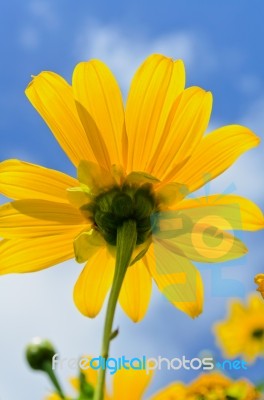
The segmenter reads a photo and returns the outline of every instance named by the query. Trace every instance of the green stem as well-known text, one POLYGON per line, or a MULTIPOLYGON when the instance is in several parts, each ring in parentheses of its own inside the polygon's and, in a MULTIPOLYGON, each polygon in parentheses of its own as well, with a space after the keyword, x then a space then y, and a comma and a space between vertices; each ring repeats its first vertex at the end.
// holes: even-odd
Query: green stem
MULTIPOLYGON (((112 334, 112 327, 117 303, 119 295, 126 272, 131 260, 131 257, 136 244, 137 239, 136 222, 132 220, 126 220, 117 230, 116 264, 112 288, 110 294, 107 307, 102 345, 101 356, 107 361, 112 334)), ((99 371, 97 385, 94 400, 103 400, 104 396, 105 379, 106 369, 101 368, 99 371)))
POLYGON ((55 374, 53 369, 52 368, 52 364, 48 361, 46 362, 45 362, 43 366, 43 370, 46 372, 53 384, 57 392, 57 393, 61 398, 62 399, 66 399, 66 398, 61 387, 55 374))

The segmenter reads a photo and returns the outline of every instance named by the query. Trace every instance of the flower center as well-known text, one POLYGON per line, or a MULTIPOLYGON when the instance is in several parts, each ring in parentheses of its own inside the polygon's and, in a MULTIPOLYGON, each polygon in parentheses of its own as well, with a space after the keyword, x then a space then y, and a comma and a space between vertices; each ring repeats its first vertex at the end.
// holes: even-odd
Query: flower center
POLYGON ((154 222, 152 216, 158 209, 157 202, 151 184, 146 183, 141 186, 131 185, 125 184, 120 187, 116 186, 107 191, 103 192, 96 196, 90 204, 82 207, 83 210, 87 210, 91 212, 94 225, 100 232, 108 243, 112 245, 116 245, 117 233, 117 228, 122 225, 125 221, 131 219, 136 221, 137 231, 137 245, 144 243, 151 234, 154 222))
POLYGON ((264 328, 259 328, 255 329, 252 333, 252 337, 255 339, 260 340, 264 339, 264 328))

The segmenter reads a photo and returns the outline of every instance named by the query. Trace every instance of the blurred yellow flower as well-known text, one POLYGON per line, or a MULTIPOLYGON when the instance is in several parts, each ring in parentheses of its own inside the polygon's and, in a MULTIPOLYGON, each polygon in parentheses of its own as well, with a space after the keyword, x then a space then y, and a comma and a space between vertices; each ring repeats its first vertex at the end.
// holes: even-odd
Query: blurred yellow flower
POLYGON ((231 358, 239 356, 250 362, 254 362, 257 357, 264 357, 264 303, 258 295, 253 294, 248 299, 248 303, 244 304, 240 301, 233 301, 230 306, 229 314, 226 320, 217 323, 214 329, 219 344, 225 356, 231 358))
POLYGON ((175 382, 160 390, 160 391, 150 398, 150 400, 185 400, 187 395, 187 388, 183 383, 179 382, 175 382))
POLYGON ((171 384, 167 388, 163 389, 149 400, 231 400, 255 400, 260 399, 259 394, 251 383, 243 378, 235 381, 219 373, 211 373, 209 374, 202 374, 196 379, 188 385, 179 382, 171 384))
POLYGON ((264 299, 264 274, 259 274, 255 276, 255 283, 258 285, 258 289, 257 289, 261 294, 264 299))
POLYGON ((74 301, 79 310, 86 316, 95 317, 100 310, 113 279, 114 274, 117 227, 131 219, 137 228, 137 240, 131 267, 127 270, 119 298, 120 305, 133 321, 140 321, 145 315, 150 299, 153 278, 161 292, 177 307, 192 317, 198 316, 202 311, 203 291, 201 275, 191 261, 214 262, 223 261, 243 256, 247 250, 244 244, 227 231, 239 229, 250 230, 262 229, 264 225, 262 211, 248 199, 233 195, 214 195, 195 199, 185 199, 187 194, 195 191, 230 167, 240 155, 259 144, 259 138, 244 126, 234 125, 222 127, 205 136, 211 114, 212 94, 198 87, 185 88, 185 72, 182 60, 174 61, 161 55, 152 55, 146 59, 134 76, 124 112, 121 92, 113 75, 106 65, 96 59, 76 65, 71 86, 60 76, 52 72, 43 72, 34 78, 26 90, 26 95, 50 128, 61 146, 77 169, 77 179, 57 171, 17 160, 8 160, 0 163, 0 192, 15 200, 0 207, 0 232, 1 240, 0 274, 32 272, 41 270, 75 257, 78 262, 86 264, 75 286, 74 301))
MULTIPOLYGON (((44 398, 46 399, 44 400, 61 400, 61 398, 58 394, 54 393, 52 393, 44 398)), ((68 397, 66 397, 66 400, 72 400, 68 397)))
MULTIPOLYGON (((112 390, 105 391, 104 396, 104 400, 138 400, 142 399, 143 395, 149 384, 152 378, 152 373, 147 374, 145 370, 121 369, 114 374, 112 385, 112 390)), ((96 386, 98 376, 97 371, 90 368, 88 369, 82 370, 86 383, 87 381, 94 389, 96 386)), ((74 390, 79 394, 80 392, 80 378, 71 378, 70 383, 74 390)), ((44 400, 60 400, 59 396, 55 394, 50 394, 44 400)))

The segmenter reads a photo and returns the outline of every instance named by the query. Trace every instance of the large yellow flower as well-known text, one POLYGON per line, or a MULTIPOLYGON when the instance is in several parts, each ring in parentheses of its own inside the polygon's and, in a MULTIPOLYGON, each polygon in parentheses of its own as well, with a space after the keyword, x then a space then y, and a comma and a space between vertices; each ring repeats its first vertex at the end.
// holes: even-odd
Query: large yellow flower
POLYGON ((216 324, 215 331, 218 341, 226 357, 234 358, 240 356, 251 363, 258 357, 264 357, 264 304, 261 298, 257 295, 253 294, 248 298, 248 304, 244 305, 239 301, 233 301, 230 307, 230 311, 227 319, 216 324))
POLYGON ((87 263, 75 286, 74 299, 77 306, 84 315, 94 318, 100 310, 113 279, 117 227, 129 218, 137 225, 137 244, 118 299, 124 311, 135 321, 142 319, 147 309, 151 294, 152 277, 159 288, 174 305, 194 318, 202 312, 203 292, 201 277, 191 261, 215 262, 236 258, 246 253, 245 246, 226 231, 232 229, 256 230, 263 228, 263 215, 259 208, 249 200, 233 195, 214 195, 196 200, 184 198, 227 169, 244 152, 258 145, 259 139, 249 129, 237 125, 225 126, 204 136, 210 117, 212 102, 211 94, 198 87, 185 88, 184 63, 159 55, 151 55, 140 67, 133 79, 124 112, 121 92, 111 72, 102 62, 95 60, 78 64, 75 69, 71 86, 60 76, 52 72, 43 72, 33 78, 25 94, 49 126, 59 143, 77 169, 77 179, 47 168, 16 160, 8 160, 0 163, 0 192, 15 200, 0 207, 0 236, 5 239, 1 241, 0 274, 38 271, 72 258, 87 263))

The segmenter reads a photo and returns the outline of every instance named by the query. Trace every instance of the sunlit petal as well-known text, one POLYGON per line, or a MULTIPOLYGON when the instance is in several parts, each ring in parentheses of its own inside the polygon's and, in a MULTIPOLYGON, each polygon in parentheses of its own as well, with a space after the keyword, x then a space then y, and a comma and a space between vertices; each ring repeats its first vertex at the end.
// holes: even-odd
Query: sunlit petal
POLYGON ((242 126, 236 125, 230 125, 218 129, 205 136, 201 141, 186 164, 182 165, 180 169, 177 165, 165 178, 166 180, 178 182, 186 185, 191 193, 222 173, 234 163, 237 158, 247 151, 257 146, 260 142, 259 138, 248 129, 242 126))
POLYGON ((122 287, 121 292, 119 297, 119 301, 123 309, 130 318, 135 322, 139 322, 145 315, 150 301, 151 293, 151 278, 148 270, 142 260, 140 260, 133 265, 128 268, 126 274, 122 287))
POLYGON ((148 57, 138 70, 133 79, 128 97, 126 109, 126 122, 128 138, 128 156, 127 165, 128 171, 141 171, 145 170, 148 163, 154 153, 163 133, 172 106, 175 100, 184 88, 185 80, 185 73, 182 61, 174 61, 171 59, 158 54, 148 57))
POLYGON ((88 139, 77 113, 71 86, 60 76, 52 72, 43 72, 37 76, 35 76, 28 86, 25 93, 32 104, 40 114, 51 130, 59 143, 74 165, 77 167, 82 159, 88 159, 93 162, 97 161, 90 146, 88 139))
POLYGON ((50 169, 37 165, 17 160, 10 159, 12 160, 7 160, 0 163, 0 192, 6 196, 15 199, 40 199, 52 201, 64 202, 68 203, 67 194, 66 190, 77 185, 78 181, 70 176, 58 171, 50 169))
POLYGON ((114 259, 109 254, 106 248, 99 248, 98 252, 91 257, 84 268, 75 285, 74 290, 74 301, 76 306, 82 314, 91 318, 95 317, 99 312, 102 306, 107 293, 112 283, 114 271, 114 259))
POLYGON ((58 203, 42 200, 18 200, 1 206, 0 207, 0 235, 5 238, 29 238, 60 234, 75 230, 75 232, 79 232, 91 225, 87 222, 79 211, 75 208, 68 204, 58 203))

